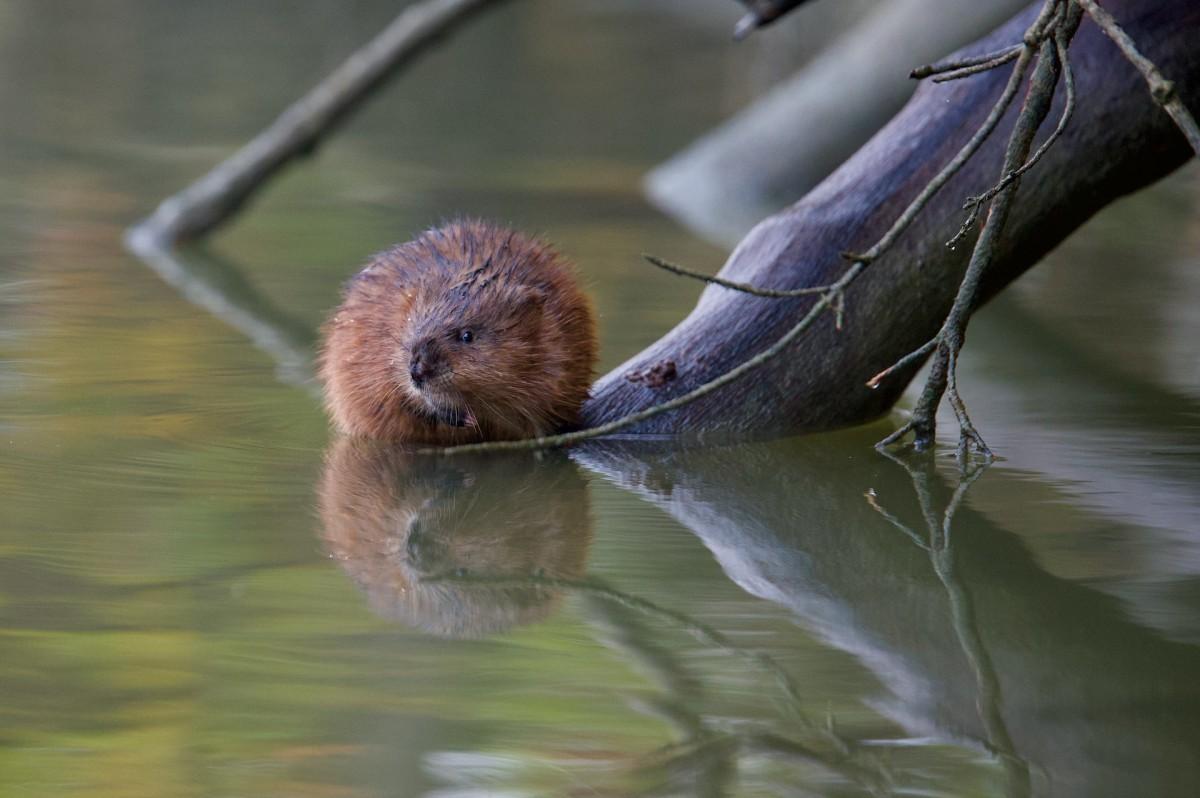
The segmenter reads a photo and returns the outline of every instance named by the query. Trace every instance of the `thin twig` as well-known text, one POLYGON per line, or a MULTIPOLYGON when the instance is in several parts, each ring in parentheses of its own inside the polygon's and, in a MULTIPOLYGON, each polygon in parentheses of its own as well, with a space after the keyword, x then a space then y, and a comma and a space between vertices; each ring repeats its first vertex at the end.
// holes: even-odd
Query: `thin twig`
POLYGON ((887 368, 879 372, 866 382, 866 386, 872 389, 877 388, 885 378, 895 371, 900 369, 920 360, 929 354, 937 345, 939 339, 935 336, 920 347, 904 356, 887 368))
POLYGON ((180 240, 202 236, 229 219, 273 174, 297 157, 311 153, 319 141, 392 73, 473 13, 493 4, 497 0, 425 0, 407 7, 382 31, 303 97, 284 111, 269 127, 194 183, 161 203, 152 215, 130 230, 129 239, 143 246, 151 242, 163 248, 180 240))
POLYGON ((958 353, 952 350, 948 356, 946 394, 960 427, 960 438, 956 450, 956 459, 961 469, 967 469, 969 446, 973 446, 986 463, 990 463, 995 457, 970 420, 965 404, 958 393, 956 375, 958 353))
POLYGON ((642 257, 654 266, 675 274, 751 295, 770 298, 791 298, 826 293, 832 288, 828 285, 795 289, 774 289, 757 287, 749 284, 729 280, 716 276, 690 270, 685 267, 650 254, 643 253, 642 257))
POLYGON ((958 71, 963 69, 991 63, 1004 59, 1001 63, 1006 63, 1017 58, 1023 46, 1023 44, 1015 44, 997 51, 955 60, 920 66, 913 69, 908 77, 915 79, 923 79, 930 76, 958 71))
POLYGON ((948 82, 991 70, 1015 60, 1020 55, 1021 47, 1016 48, 1006 51, 1004 54, 990 60, 968 66, 955 70, 936 75, 933 79, 934 84, 948 82))
POLYGON ((1184 135, 1195 152, 1200 158, 1200 127, 1180 98, 1173 83, 1165 78, 1153 62, 1140 53, 1134 42, 1119 24, 1115 18, 1093 0, 1072 0, 1086 11, 1101 29, 1119 48, 1125 56, 1141 73, 1147 84, 1153 98, 1171 117, 1184 135))

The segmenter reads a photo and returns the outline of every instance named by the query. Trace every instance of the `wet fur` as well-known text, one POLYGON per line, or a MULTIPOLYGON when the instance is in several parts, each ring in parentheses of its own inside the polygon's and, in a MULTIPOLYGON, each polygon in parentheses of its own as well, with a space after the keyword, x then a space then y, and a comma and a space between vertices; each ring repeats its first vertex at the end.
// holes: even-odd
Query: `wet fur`
POLYGON ((466 219, 430 231, 378 255, 348 283, 342 303, 325 326, 320 368, 328 410, 337 428, 347 435, 394 441, 446 445, 484 440, 515 439, 547 434, 575 425, 592 380, 596 351, 593 313, 566 263, 545 243, 480 221, 466 219), (445 371, 418 387, 408 373, 414 350, 425 342, 436 352, 445 371), (458 340, 463 329, 475 336, 469 344, 458 340))

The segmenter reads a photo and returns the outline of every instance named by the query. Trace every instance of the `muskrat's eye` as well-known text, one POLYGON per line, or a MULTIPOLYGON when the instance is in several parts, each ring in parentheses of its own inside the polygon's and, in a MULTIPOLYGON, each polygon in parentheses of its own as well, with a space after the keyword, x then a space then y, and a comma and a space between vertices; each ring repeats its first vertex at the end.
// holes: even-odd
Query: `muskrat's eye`
POLYGON ((474 339, 474 333, 469 329, 464 329, 459 331, 458 336, 460 342, 470 344, 474 339))

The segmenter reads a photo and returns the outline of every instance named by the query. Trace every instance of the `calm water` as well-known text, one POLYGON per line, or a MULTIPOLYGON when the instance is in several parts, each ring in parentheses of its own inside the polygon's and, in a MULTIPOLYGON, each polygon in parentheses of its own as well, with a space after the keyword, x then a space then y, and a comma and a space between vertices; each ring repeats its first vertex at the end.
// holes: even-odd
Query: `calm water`
POLYGON ((429 796, 824 795, 1070 796, 1195 795, 1200 776, 1200 172, 1193 168, 1107 211, 977 319, 966 353, 961 387, 984 434, 1005 459, 966 486, 947 462, 911 471, 870 449, 895 420, 837 434, 702 450, 619 442, 557 456, 420 462, 394 452, 332 442, 306 379, 305 351, 341 280, 369 253, 455 212, 480 213, 548 234, 576 259, 601 309, 605 369, 652 341, 692 306, 696 289, 645 269, 640 251, 714 268, 724 256, 645 205, 640 174, 746 100, 778 63, 769 43, 729 47, 727 2, 684 18, 655 3, 527 1, 488 16, 398 81, 311 162, 289 172, 234 226, 164 279, 120 249, 121 229, 241 141, 395 12, 388 2, 70 3, 0 0, 0 796, 429 796))

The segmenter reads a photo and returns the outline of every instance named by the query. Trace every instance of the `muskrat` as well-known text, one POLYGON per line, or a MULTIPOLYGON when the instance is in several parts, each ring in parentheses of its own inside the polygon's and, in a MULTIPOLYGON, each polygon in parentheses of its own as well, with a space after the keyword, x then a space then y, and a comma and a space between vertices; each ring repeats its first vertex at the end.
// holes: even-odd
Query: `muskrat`
POLYGON ((448 445, 477 441, 537 437, 575 425, 590 385, 597 351, 592 309, 565 262, 547 243, 477 220, 461 220, 429 231, 379 254, 346 285, 343 301, 325 326, 320 371, 330 415, 339 430, 350 435, 393 441, 448 445))

